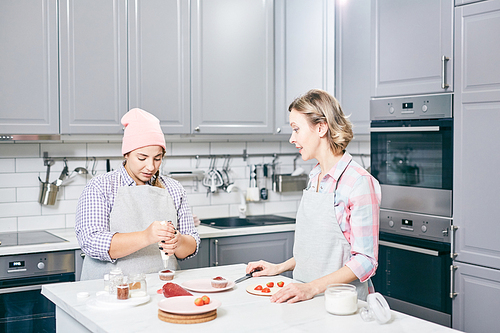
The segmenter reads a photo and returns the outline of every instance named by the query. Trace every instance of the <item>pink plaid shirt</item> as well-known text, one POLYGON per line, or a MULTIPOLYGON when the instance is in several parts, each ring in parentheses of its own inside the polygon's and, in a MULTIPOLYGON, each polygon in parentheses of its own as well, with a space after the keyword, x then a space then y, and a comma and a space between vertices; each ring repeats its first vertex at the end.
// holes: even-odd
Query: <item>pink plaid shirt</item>
MULTIPOLYGON (((378 181, 356 162, 352 160, 352 156, 346 151, 342 158, 324 177, 319 185, 319 193, 333 193, 338 183, 334 202, 337 220, 346 239, 351 244, 351 258, 346 264, 362 282, 373 276, 378 265, 379 216, 379 208, 381 200, 381 191, 378 181)), ((309 174, 309 180, 308 189, 316 190, 321 169, 318 163, 309 174)), ((373 292, 373 286, 369 283, 369 291, 373 292)))

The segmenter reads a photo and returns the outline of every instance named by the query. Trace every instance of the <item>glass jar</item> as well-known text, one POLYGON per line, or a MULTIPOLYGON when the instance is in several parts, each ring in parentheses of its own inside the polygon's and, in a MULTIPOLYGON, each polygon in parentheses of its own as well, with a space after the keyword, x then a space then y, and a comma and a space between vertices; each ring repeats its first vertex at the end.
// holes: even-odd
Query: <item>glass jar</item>
POLYGON ((129 281, 128 281, 130 292, 130 296, 131 298, 136 297, 143 297, 147 295, 147 288, 146 277, 144 273, 141 273, 137 274, 133 274, 129 276, 129 281))
POLYGON ((109 293, 112 295, 116 295, 117 290, 117 286, 123 283, 123 279, 124 277, 121 269, 120 268, 116 268, 112 270, 111 270, 109 274, 109 293))
POLYGON ((355 313, 357 310, 357 291, 355 286, 348 284, 334 284, 327 286, 325 293, 325 307, 328 312, 332 314, 339 315, 347 315, 355 313))

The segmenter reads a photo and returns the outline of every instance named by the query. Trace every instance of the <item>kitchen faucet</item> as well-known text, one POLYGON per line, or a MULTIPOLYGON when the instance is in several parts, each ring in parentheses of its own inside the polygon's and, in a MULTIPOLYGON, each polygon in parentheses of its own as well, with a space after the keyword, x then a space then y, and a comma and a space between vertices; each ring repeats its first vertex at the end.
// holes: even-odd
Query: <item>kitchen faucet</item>
POLYGON ((246 213, 247 209, 245 195, 244 196, 244 191, 242 190, 238 187, 233 184, 231 184, 225 189, 227 193, 231 193, 233 191, 238 191, 240 195, 240 204, 238 208, 239 208, 239 218, 246 218, 246 213))

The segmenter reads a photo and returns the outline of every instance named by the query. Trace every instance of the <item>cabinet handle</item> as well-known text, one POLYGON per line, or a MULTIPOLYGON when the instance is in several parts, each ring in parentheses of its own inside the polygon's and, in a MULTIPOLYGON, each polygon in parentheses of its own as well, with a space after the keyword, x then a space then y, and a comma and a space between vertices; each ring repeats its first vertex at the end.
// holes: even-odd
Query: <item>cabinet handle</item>
POLYGON ((217 266, 218 266, 218 241, 216 238, 214 241, 214 247, 215 257, 215 261, 214 265, 217 266))
POLYGON ((442 63, 442 70, 441 74, 442 78, 441 88, 443 89, 447 89, 449 86, 446 82, 446 62, 449 61, 449 57, 447 57, 443 55, 441 59, 442 63))
POLYGON ((458 293, 454 292, 454 271, 458 269, 458 266, 452 265, 450 267, 450 293, 449 297, 452 299, 458 295, 458 293))
POLYGON ((281 133, 281 128, 278 127, 276 130, 276 133, 281 133))
POLYGON ((450 241, 450 256, 453 260, 457 257, 458 253, 455 252, 455 231, 459 228, 458 226, 450 225, 451 230, 450 241))
POLYGON ((200 132, 200 127, 198 126, 194 128, 195 133, 196 132, 200 132))

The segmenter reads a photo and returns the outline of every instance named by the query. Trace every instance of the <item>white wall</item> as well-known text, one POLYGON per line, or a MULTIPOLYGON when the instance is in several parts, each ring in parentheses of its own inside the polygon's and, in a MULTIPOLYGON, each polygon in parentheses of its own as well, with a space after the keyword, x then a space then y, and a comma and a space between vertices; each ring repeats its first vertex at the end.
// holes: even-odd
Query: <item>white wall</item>
MULTIPOLYGON (((78 175, 59 190, 57 202, 52 206, 38 204, 39 188, 38 176, 45 181, 46 169, 43 163, 43 151, 54 157, 86 157, 90 159, 86 167, 92 169, 91 157, 120 156, 121 144, 118 140, 80 139, 62 140, 56 143, 42 142, 0 143, 0 232, 39 230, 74 227, 75 212, 78 199, 89 177, 78 175)), ((294 146, 288 143, 287 138, 264 139, 267 141, 253 141, 247 137, 231 136, 231 140, 209 137, 205 138, 176 138, 171 140, 167 135, 167 156, 176 155, 242 154, 245 148, 248 154, 275 153, 293 153, 297 152, 294 146)), ((217 193, 207 195, 207 188, 199 183, 196 191, 196 182, 191 178, 179 179, 188 192, 188 199, 194 213, 202 219, 214 217, 238 216, 239 193, 226 193, 221 190, 217 193)), ((251 215, 296 212, 302 192, 277 193, 272 191, 271 178, 261 181, 259 188, 266 186, 269 190, 269 200, 247 204, 247 214, 251 215)), ((249 164, 272 163, 273 157, 249 157, 246 162, 240 157, 232 159, 230 176, 238 187, 246 189, 249 183, 249 164)), ((163 161, 162 172, 194 170, 198 164, 199 169, 207 171, 210 163, 207 158, 167 158, 163 161)), ((348 148, 349 153, 369 154, 369 142, 364 139, 352 141, 348 148)), ((278 159, 278 173, 289 173, 293 171, 293 156, 285 156, 278 159)), ((57 179, 63 167, 63 161, 57 161, 51 168, 50 181, 57 179)), ((315 165, 316 161, 303 162, 300 157, 296 163, 308 172, 315 165)), ((85 167, 87 162, 69 160, 68 164, 70 171, 81 166, 85 167)), ((105 160, 98 160, 96 166, 97 174, 105 172, 105 160)), ((354 157, 357 162, 369 166, 369 158, 354 157)), ((114 170, 118 167, 121 160, 113 159, 110 164, 114 170)), ((217 168, 222 169, 223 160, 218 159, 217 168)))

